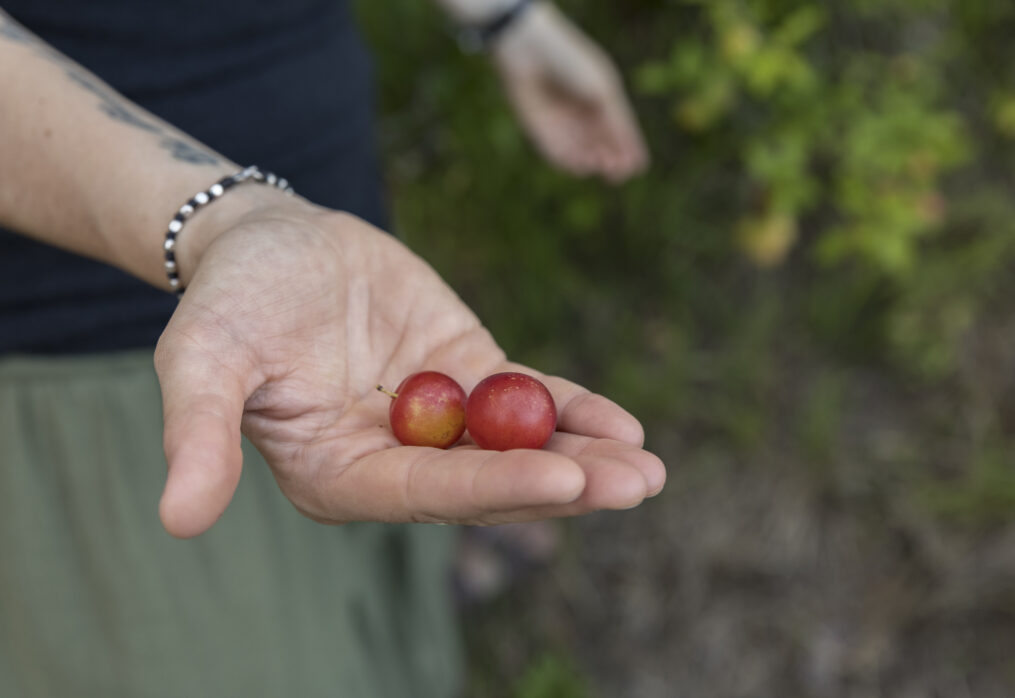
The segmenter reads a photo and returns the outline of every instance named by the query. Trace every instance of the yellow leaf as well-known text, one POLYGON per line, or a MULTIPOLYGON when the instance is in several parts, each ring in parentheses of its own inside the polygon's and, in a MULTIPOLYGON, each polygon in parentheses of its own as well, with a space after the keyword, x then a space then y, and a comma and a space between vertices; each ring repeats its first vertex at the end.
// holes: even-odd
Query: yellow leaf
POLYGON ((738 226, 738 241, 743 252, 759 267, 770 268, 777 266, 783 261, 798 238, 798 227, 796 218, 786 213, 770 212, 761 216, 745 218, 738 226))

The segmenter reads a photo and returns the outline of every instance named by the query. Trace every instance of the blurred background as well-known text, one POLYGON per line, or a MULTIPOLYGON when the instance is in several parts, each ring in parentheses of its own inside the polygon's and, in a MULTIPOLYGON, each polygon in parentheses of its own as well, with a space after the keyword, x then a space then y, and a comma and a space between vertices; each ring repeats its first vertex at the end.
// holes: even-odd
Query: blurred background
POLYGON ((565 522, 557 559, 466 608, 470 698, 695 697, 986 697, 1015 695, 1015 159, 1015 6, 1008 0, 866 0, 838 4, 806 0, 561 0, 558 4, 616 57, 634 97, 655 160, 648 174, 620 188, 557 174, 544 165, 515 126, 488 61, 461 55, 438 12, 418 0, 360 1, 359 12, 378 57, 383 142, 398 231, 467 300, 515 359, 565 375, 618 400, 646 424, 649 446, 670 466, 667 489, 640 509, 565 522))

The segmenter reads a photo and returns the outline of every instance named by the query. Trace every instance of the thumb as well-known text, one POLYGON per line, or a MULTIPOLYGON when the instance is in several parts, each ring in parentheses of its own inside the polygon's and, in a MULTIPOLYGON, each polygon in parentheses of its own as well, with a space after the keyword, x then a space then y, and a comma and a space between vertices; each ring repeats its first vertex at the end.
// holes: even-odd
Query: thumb
POLYGON ((225 366, 221 358, 185 340, 179 341, 164 336, 156 349, 155 362, 163 398, 164 448, 168 466, 168 476, 159 507, 160 518, 166 530, 175 537, 189 538, 207 531, 225 511, 238 485, 242 464, 240 428, 245 399, 243 384, 236 373, 225 366))

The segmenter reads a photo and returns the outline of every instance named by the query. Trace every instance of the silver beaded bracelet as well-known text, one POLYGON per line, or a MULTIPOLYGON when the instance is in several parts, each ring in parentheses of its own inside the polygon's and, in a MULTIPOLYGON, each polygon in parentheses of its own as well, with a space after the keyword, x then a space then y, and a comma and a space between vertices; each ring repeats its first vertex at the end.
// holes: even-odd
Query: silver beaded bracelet
POLYGON ((290 195, 295 192, 286 179, 277 177, 274 173, 261 171, 257 166, 249 166, 232 175, 223 178, 204 191, 198 193, 184 204, 180 208, 169 224, 164 243, 165 267, 171 288, 179 299, 183 294, 185 289, 181 285, 175 255, 176 239, 183 230, 185 222, 197 211, 220 197, 230 188, 244 182, 251 181, 275 187, 290 195))

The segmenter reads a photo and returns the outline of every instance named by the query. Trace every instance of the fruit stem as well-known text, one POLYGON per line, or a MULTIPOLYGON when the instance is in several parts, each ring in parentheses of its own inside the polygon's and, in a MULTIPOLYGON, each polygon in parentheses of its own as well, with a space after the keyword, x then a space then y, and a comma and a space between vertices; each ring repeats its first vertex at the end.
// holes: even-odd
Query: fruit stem
POLYGON ((376 387, 377 390, 387 395, 393 399, 398 397, 398 394, 385 389, 382 385, 378 384, 376 387))

